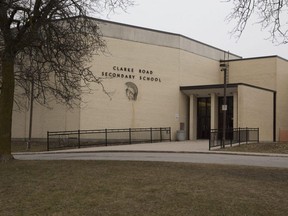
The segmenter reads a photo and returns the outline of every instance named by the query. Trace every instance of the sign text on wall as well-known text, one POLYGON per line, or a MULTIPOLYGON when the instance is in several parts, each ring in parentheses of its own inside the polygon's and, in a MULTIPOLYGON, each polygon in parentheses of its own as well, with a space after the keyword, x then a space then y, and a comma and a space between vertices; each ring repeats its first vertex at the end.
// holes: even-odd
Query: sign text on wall
POLYGON ((113 78, 119 78, 123 79, 136 80, 152 82, 156 82, 161 83, 161 78, 155 75, 154 71, 145 69, 136 69, 131 67, 113 66, 112 69, 112 71, 108 72, 102 72, 102 77, 113 78))

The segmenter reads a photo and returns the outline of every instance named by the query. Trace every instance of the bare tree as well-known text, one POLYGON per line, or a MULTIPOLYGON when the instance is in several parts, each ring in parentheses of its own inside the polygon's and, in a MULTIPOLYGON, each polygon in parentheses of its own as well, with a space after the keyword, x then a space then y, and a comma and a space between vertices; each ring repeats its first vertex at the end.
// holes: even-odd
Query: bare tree
POLYGON ((106 46, 96 21, 86 16, 101 13, 106 10, 111 12, 117 8, 125 9, 133 4, 132 0, 0 0, 0 116, 0 160, 8 160, 12 158, 11 151, 11 138, 12 114, 15 88, 20 89, 28 96, 33 82, 34 90, 34 99, 43 104, 46 103, 48 95, 52 95, 60 101, 66 104, 71 105, 80 98, 83 88, 88 87, 91 82, 101 84, 101 80, 93 75, 87 64, 93 55, 100 53, 104 50, 106 46))
POLYGON ((270 39, 274 42, 280 44, 286 44, 288 41, 288 0, 227 0, 227 2, 232 2, 234 5, 233 9, 231 13, 228 17, 228 20, 232 21, 236 21, 235 27, 232 33, 233 33, 240 37, 252 16, 255 16, 256 20, 256 23, 260 24, 262 28, 269 31, 271 37, 270 39))

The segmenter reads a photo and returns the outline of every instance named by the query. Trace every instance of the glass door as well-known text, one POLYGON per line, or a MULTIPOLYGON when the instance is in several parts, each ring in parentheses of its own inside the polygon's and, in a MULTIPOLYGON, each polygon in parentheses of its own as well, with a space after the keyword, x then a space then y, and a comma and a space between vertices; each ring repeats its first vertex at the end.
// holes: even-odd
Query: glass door
MULTIPOLYGON (((226 128, 229 129, 233 129, 233 96, 228 96, 227 99, 227 103, 226 120, 226 128)), ((224 98, 223 97, 219 97, 218 102, 218 129, 222 129, 223 127, 223 114, 222 107, 224 100, 224 98)), ((226 137, 226 138, 231 139, 233 138, 233 133, 231 132, 227 132, 226 137)), ((222 135, 221 136, 222 138, 222 135)))
POLYGON ((210 137, 210 131, 211 125, 210 127, 211 117, 211 99, 209 98, 198 98, 197 101, 197 139, 209 139, 210 137))

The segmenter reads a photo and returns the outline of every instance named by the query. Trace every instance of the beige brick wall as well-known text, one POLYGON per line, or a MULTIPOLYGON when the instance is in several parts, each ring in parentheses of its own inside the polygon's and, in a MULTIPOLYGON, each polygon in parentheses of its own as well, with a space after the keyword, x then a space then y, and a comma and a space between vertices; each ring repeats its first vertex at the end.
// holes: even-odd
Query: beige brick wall
POLYGON ((259 128, 260 130, 260 141, 273 141, 273 92, 263 90, 242 85, 238 87, 238 127, 259 128))
MULTIPOLYGON (((103 55, 97 56, 93 59, 91 68, 96 76, 103 78, 103 85, 105 90, 109 96, 104 93, 101 85, 95 84, 90 85, 91 90, 89 94, 82 94, 81 113, 79 109, 69 111, 63 106, 56 104, 50 104, 51 109, 37 105, 34 106, 33 121, 33 137, 41 138, 45 138, 47 131, 67 130, 88 129, 119 128, 158 127, 172 127, 173 132, 171 137, 174 139, 177 131, 180 127, 180 123, 184 123, 188 132, 188 113, 189 101, 188 97, 181 93, 179 87, 185 85, 198 85, 216 83, 219 81, 218 61, 175 48, 141 43, 110 38, 105 38, 107 43, 108 52, 103 55), (133 82, 138 88, 138 95, 136 101, 129 100, 126 94, 126 82, 133 82), (110 78, 109 75, 119 74, 124 78, 110 78), (139 70, 147 72, 139 74, 139 70), (147 81, 148 77, 155 81, 147 81)), ((29 112, 15 113, 13 119, 13 137, 28 137, 29 119, 29 112)))
POLYGON ((184 51, 180 51, 180 60, 179 64, 180 70, 180 86, 206 85, 213 84, 219 84, 220 82, 220 78, 219 61, 214 60, 190 53, 184 51))
MULTIPOLYGON (((16 106, 18 105, 14 104, 13 114, 12 121, 12 137, 15 138, 23 138, 28 137, 29 123, 29 112, 25 109, 21 107, 21 109, 16 106)), ((23 103, 28 107, 28 101, 24 99, 22 102, 23 103)))
POLYGON ((177 49, 168 48, 127 41, 106 38, 110 54, 105 56, 97 56, 94 62, 92 69, 96 76, 104 77, 103 84, 106 91, 110 93, 111 98, 107 97, 101 90, 101 86, 97 85, 93 86, 93 94, 87 95, 83 95, 83 99, 86 103, 82 104, 81 117, 81 129, 113 128, 162 127, 170 126, 175 130, 179 124, 179 57, 177 49), (129 101, 126 95, 126 82, 132 82, 138 86, 138 96, 136 101, 129 101), (131 75, 130 79, 122 78, 106 78, 106 72, 118 74, 131 75), (130 69, 131 72, 118 71, 113 69, 114 65, 120 69, 125 67, 130 69), (143 77, 157 78, 159 81, 145 81, 143 77), (139 70, 143 70, 148 71, 148 74, 139 73, 139 70))
POLYGON ((276 90, 276 71, 277 67, 276 66, 277 60, 276 56, 271 58, 259 58, 255 59, 239 60, 233 61, 229 63, 229 83, 244 83, 254 85, 256 86, 273 90, 276 90))
MULTIPOLYGON (((47 131, 71 130, 75 130, 79 129, 80 112, 79 108, 69 109, 64 105, 58 104, 54 102, 49 103, 49 107, 40 105, 35 102, 33 110, 32 133, 32 138, 46 138, 47 131)), ((30 111, 22 109, 21 111, 13 111, 12 134, 12 138, 28 138, 29 134, 30 111)))
POLYGON ((105 76, 110 73, 130 75, 135 76, 127 79, 123 78, 106 78, 102 81, 106 91, 110 93, 111 98, 107 97, 101 90, 101 86, 97 85, 93 85, 93 94, 82 96, 85 102, 82 106, 81 115, 81 129, 147 127, 167 127, 171 126, 173 131, 172 138, 174 138, 177 130, 180 128, 180 123, 184 123, 188 131, 188 98, 181 93, 179 87, 183 85, 191 85, 217 83, 219 79, 218 70, 219 62, 174 48, 164 47, 114 39, 106 38, 107 44, 109 48, 109 55, 96 57, 92 68, 97 76, 105 76), (136 84, 139 91, 137 101, 129 101, 125 92, 126 87, 125 82, 132 82, 136 84), (139 69, 143 69, 154 73, 149 77, 159 78, 161 82, 142 81, 139 77, 144 75, 139 73, 139 69), (134 72, 114 71, 113 66, 120 68, 128 68, 134 72))
POLYGON ((277 134, 276 137, 280 136, 279 135, 279 130, 282 129, 288 128, 288 61, 278 58, 277 61, 277 105, 276 110, 277 114, 276 121, 276 130, 277 134))

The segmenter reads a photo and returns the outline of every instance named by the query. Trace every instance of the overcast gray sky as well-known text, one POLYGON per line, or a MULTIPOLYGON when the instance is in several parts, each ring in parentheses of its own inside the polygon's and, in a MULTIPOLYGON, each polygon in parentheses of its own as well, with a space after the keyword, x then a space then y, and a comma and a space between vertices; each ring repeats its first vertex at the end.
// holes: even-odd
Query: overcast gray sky
POLYGON ((231 3, 226 3, 220 0, 179 0, 175 1, 161 0, 136 0, 137 5, 128 9, 127 13, 122 12, 118 12, 115 14, 110 14, 108 18, 104 16, 99 18, 106 19, 117 22, 143 27, 180 34, 227 51, 237 54, 245 58, 252 57, 275 55, 288 59, 288 45, 277 45, 268 40, 269 35, 267 31, 261 31, 261 27, 256 24, 256 20, 252 21, 248 26, 242 37, 238 40, 229 33, 233 28, 232 22, 229 25, 225 19, 231 10, 232 6, 231 3))

